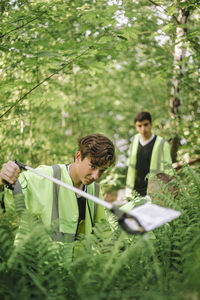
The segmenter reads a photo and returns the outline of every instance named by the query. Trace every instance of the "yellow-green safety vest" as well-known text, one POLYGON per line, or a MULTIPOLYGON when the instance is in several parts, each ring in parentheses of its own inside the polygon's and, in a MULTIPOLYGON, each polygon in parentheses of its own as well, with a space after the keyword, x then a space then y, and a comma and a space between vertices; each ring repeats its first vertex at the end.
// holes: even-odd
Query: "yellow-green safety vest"
MULTIPOLYGON (((35 214, 39 216, 44 224, 48 226, 54 221, 59 218, 59 229, 55 238, 55 240, 60 240, 63 235, 67 241, 74 241, 78 225, 79 211, 75 193, 44 178, 30 171, 26 171, 21 173, 13 191, 6 189, 4 196, 6 206, 9 206, 9 202, 13 202, 13 196, 23 193, 24 197, 25 207, 35 214)), ((82 230, 81 232, 87 235, 92 232, 92 223, 98 222, 101 219, 105 219, 104 207, 97 205, 91 200, 87 199, 84 226, 81 226, 82 230)), ((37 170, 49 176, 54 177, 70 185, 73 185, 71 178, 67 171, 66 165, 62 164, 51 166, 41 166, 37 168, 37 170)), ((99 186, 95 182, 87 186, 87 193, 94 195, 103 199, 99 186)))
MULTIPOLYGON (((160 172, 164 172, 168 174, 173 174, 172 169, 172 163, 169 144, 165 139, 160 136, 156 136, 156 139, 153 148, 150 163, 150 173, 156 174, 156 173, 160 172)), ((133 139, 132 143, 130 147, 130 153, 128 161, 128 168, 126 182, 126 197, 130 197, 134 188, 136 173, 136 164, 138 147, 140 138, 140 134, 136 134, 133 139)))

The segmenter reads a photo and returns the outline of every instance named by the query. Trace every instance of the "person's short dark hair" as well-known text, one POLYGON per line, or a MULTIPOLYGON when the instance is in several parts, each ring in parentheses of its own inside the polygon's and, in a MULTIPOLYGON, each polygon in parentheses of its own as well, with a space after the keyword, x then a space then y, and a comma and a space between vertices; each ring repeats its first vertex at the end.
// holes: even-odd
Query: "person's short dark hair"
POLYGON ((145 120, 149 120, 150 123, 152 123, 152 118, 150 113, 146 111, 143 111, 139 113, 135 116, 134 120, 136 124, 137 120, 138 121, 140 122, 145 120))
POLYGON ((101 134, 92 134, 79 138, 78 140, 78 144, 79 148, 78 151, 80 151, 82 161, 85 157, 89 157, 91 159, 91 163, 96 166, 98 166, 98 167, 107 165, 108 167, 115 163, 115 149, 114 145, 110 139, 105 136, 101 134))

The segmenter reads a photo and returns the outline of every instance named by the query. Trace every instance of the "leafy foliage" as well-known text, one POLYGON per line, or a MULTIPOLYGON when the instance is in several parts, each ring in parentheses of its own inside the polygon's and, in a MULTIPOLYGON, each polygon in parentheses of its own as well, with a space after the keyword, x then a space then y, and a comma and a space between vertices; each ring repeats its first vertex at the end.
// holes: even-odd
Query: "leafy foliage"
MULTIPOLYGON (((40 164, 51 164, 72 161, 78 137, 93 132, 100 132, 110 137, 117 146, 119 160, 125 160, 129 144, 134 132, 133 116, 140 110, 151 110, 154 122, 154 132, 163 136, 170 141, 177 132, 182 140, 177 157, 184 160, 199 155, 199 42, 199 20, 198 1, 109 1, 79 0, 75 1, 45 0, 12 0, 1 2, 0 52, 1 96, 0 119, 1 124, 0 139, 0 164, 10 159, 22 161, 33 166, 40 164), (169 101, 174 68, 173 57, 176 44, 176 35, 178 12, 180 8, 188 12, 188 22, 183 41, 187 56, 180 63, 184 68, 184 75, 179 79, 180 87, 179 96, 181 103, 179 121, 170 119, 169 101)), ((196 299, 200 298, 199 281, 200 268, 199 199, 199 172, 185 166, 176 178, 180 193, 175 203, 167 192, 159 196, 164 204, 181 210, 182 214, 180 218, 155 230, 152 234, 144 236, 126 236, 112 219, 110 225, 98 224, 94 234, 81 241, 80 254, 71 264, 68 259, 68 245, 54 242, 51 238, 51 230, 40 223, 37 217, 22 209, 20 202, 0 216, 0 299, 99 299, 144 299, 196 299)), ((103 182, 105 191, 124 187, 126 168, 117 166, 103 182)))
MULTIPOLYGON (((17 159, 35 166, 42 163, 51 164, 72 160, 77 138, 88 133, 97 132, 107 134, 117 144, 122 139, 127 147, 134 132, 133 116, 140 110, 150 110, 153 116, 155 132, 164 136, 169 141, 177 131, 182 141, 177 159, 185 159, 199 154, 198 144, 199 114, 198 82, 199 78, 199 41, 198 28, 199 22, 198 1, 162 1, 158 3, 151 1, 82 1, 12 0, 14 1, 2 1, 1 10, 0 50, 1 54, 0 68, 1 76, 1 108, 0 113, 1 130, 0 134, 1 144, 1 162, 11 159, 17 159), (183 63, 185 67, 184 78, 180 79, 181 120, 178 124, 169 117, 169 102, 173 69, 173 57, 177 24, 177 12, 180 7, 189 11, 188 28, 184 43, 187 47, 187 56, 183 63)), ((119 154, 128 155, 126 150, 118 149, 119 154)))
POLYGON ((199 284, 200 260, 199 261, 200 239, 199 226, 200 220, 199 211, 199 172, 186 166, 177 178, 180 193, 174 202, 170 197, 165 197, 165 204, 181 210, 182 214, 179 218, 143 236, 128 236, 118 227, 117 222, 113 223, 112 217, 108 211, 109 224, 99 223, 95 228, 94 234, 85 238, 80 236, 79 247, 79 255, 70 263, 67 258, 67 244, 54 242, 51 238, 51 230, 43 226, 35 216, 26 211, 22 212, 21 221, 17 218, 16 210, 12 208, 0 216, 0 258, 1 262, 0 273, 0 298, 5 299, 45 299, 126 299, 198 299, 200 295, 199 284), (16 224, 20 226, 16 232, 16 224))

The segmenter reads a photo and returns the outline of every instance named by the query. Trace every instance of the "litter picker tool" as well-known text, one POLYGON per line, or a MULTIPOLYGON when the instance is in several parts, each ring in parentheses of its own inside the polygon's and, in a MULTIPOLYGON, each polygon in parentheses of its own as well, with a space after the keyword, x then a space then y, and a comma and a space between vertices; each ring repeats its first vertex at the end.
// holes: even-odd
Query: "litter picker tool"
MULTIPOLYGON (((20 162, 16 161, 15 162, 21 170, 28 170, 53 182, 67 189, 68 189, 81 196, 92 201, 97 204, 103 206, 111 211, 114 215, 119 224, 123 230, 129 234, 134 234, 138 233, 142 234, 146 232, 150 231, 180 216, 181 212, 173 209, 161 207, 161 206, 149 203, 133 208, 129 212, 125 212, 121 209, 116 206, 97 197, 87 193, 79 189, 64 182, 53 177, 47 175, 35 169, 20 162)), ((13 189, 13 185, 7 184, 8 188, 13 189)))

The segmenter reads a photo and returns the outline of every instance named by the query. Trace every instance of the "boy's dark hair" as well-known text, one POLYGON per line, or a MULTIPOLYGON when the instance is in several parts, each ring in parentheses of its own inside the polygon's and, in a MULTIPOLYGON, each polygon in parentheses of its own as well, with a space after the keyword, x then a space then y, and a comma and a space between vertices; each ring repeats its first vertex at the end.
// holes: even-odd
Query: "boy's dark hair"
POLYGON ((149 120, 150 123, 152 123, 152 118, 150 113, 145 111, 143 111, 139 113, 135 116, 134 120, 136 124, 137 120, 138 121, 140 122, 145 120, 149 120))
POLYGON ((106 137, 106 136, 99 134, 92 134, 79 138, 78 143, 79 149, 77 150, 81 152, 81 157, 82 161, 85 157, 90 157, 91 161, 92 164, 99 167, 102 166, 108 165, 108 167, 115 163, 115 149, 114 145, 111 140, 106 137))

